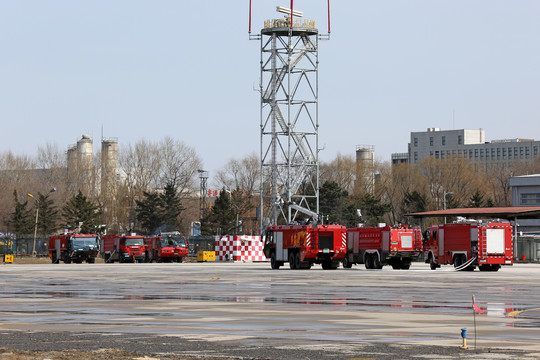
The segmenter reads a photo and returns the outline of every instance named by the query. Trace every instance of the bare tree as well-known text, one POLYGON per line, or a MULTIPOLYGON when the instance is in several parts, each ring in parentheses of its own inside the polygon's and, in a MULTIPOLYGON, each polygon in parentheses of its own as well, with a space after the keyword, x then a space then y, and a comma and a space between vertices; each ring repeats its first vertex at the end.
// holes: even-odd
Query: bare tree
POLYGON ((185 200, 196 192, 197 184, 197 172, 202 166, 202 162, 195 150, 182 142, 166 136, 161 142, 152 142, 144 140, 138 141, 134 146, 128 145, 121 149, 119 156, 119 164, 123 179, 119 187, 117 208, 123 209, 118 217, 119 226, 131 226, 134 222, 134 215, 135 201, 143 199, 144 192, 154 192, 164 188, 167 183, 174 184, 181 199, 185 200))
POLYGON ((260 180, 260 164, 258 156, 253 153, 239 160, 235 159, 230 160, 223 168, 217 172, 215 180, 215 186, 229 191, 231 198, 231 203, 236 213, 238 220, 242 222, 244 233, 258 233, 258 226, 254 210, 258 203, 259 198, 255 195, 255 191, 258 191, 258 184, 260 180))
POLYGON ((198 170, 202 168, 202 162, 195 150, 178 140, 174 140, 169 137, 165 137, 159 144, 159 152, 161 156, 161 170, 159 187, 163 188, 166 184, 170 184, 174 185, 181 198, 184 198, 191 195, 198 185, 196 184, 198 170))
POLYGON ((336 182, 341 189, 346 191, 350 194, 352 194, 354 190, 356 166, 356 161, 354 155, 344 155, 338 154, 335 159, 325 163, 321 163, 320 168, 320 184, 324 184, 326 182, 336 182))

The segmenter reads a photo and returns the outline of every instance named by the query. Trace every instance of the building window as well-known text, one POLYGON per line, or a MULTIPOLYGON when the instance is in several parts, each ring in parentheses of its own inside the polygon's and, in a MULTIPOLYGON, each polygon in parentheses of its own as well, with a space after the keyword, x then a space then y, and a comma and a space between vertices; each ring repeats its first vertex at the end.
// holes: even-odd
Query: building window
POLYGON ((442 136, 442 145, 445 146, 446 144, 446 136, 442 136))
POLYGON ((418 161, 418 152, 414 152, 414 162, 417 163, 418 161))
POLYGON ((458 145, 462 145, 463 143, 463 137, 462 135, 458 135, 458 145))
POLYGON ((480 158, 483 159, 484 157, 484 149, 480 149, 480 158))
POLYGON ((479 155, 478 149, 474 149, 475 159, 478 159, 478 153, 479 155))
POLYGON ((434 144, 434 138, 432 137, 430 137, 430 146, 433 146, 434 144))
POLYGON ((538 146, 534 146, 533 149, 533 155, 536 156, 537 156, 538 152, 538 146))
POLYGON ((499 148, 497 148, 497 159, 500 160, 501 158, 501 149, 499 148))
POLYGON ((413 140, 414 147, 417 147, 418 145, 418 138, 415 137, 413 140))
POLYGON ((441 151, 441 160, 444 160, 445 158, 445 152, 443 151, 441 151))
POLYGON ((514 152, 513 150, 514 155, 514 159, 518 159, 518 148, 516 147, 514 147, 514 152))
POLYGON ((503 159, 506 159, 506 150, 508 149, 504 148, 502 149, 503 159))
POLYGON ((525 149, 525 155, 526 159, 529 159, 530 157, 530 149, 531 148, 527 147, 525 149))
POLYGON ((524 206, 539 205, 540 205, 540 193, 523 193, 521 194, 520 195, 520 204, 524 206))

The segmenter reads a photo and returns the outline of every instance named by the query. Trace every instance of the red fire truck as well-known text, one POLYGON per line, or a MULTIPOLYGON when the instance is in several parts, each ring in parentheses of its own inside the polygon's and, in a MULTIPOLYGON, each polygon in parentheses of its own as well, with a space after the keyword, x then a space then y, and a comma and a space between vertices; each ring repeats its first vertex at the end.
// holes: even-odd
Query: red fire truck
POLYGON ((49 237, 49 256, 53 264, 56 264, 62 261, 67 264, 72 262, 79 263, 85 261, 88 263, 94 263, 99 250, 99 245, 98 236, 95 234, 82 234, 66 233, 68 234, 55 235, 49 237))
POLYGON ((291 269, 309 269, 314 264, 321 264, 324 269, 336 269, 346 253, 346 227, 339 225, 317 225, 279 225, 268 227, 263 235, 264 243, 264 255, 271 260, 271 265, 272 269, 277 269, 288 261, 291 269))
POLYGON ((144 240, 146 247, 146 261, 150 262, 154 261, 159 262, 165 261, 172 262, 177 262, 181 263, 188 253, 186 238, 178 232, 164 232, 159 235, 154 237, 145 237, 144 240))
POLYGON ((102 243, 101 248, 102 255, 106 263, 117 261, 121 263, 124 262, 142 262, 145 260, 146 248, 143 236, 131 235, 124 235, 115 234, 111 235, 104 235, 101 240, 102 243))
POLYGON ((343 268, 349 268, 354 264, 365 264, 366 269, 380 269, 385 265, 391 265, 393 269, 409 269, 412 261, 417 259, 422 252, 422 234, 420 228, 412 228, 406 225, 400 225, 393 227, 388 226, 374 227, 365 227, 349 228, 347 231, 347 253, 343 260, 343 268))
POLYGON ((443 264, 453 264, 455 268, 463 268, 470 271, 478 266, 481 271, 498 271, 502 265, 513 265, 513 255, 512 228, 510 223, 492 222, 480 222, 472 221, 457 223, 436 225, 428 228, 425 233, 424 255, 432 270, 443 264), (470 261, 469 265, 465 266, 470 261))

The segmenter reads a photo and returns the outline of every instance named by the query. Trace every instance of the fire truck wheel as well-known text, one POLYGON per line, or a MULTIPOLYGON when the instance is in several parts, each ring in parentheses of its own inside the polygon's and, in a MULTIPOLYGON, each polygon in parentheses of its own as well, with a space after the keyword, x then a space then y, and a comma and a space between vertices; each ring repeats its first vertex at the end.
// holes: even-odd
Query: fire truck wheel
POLYGON ((373 267, 373 262, 371 254, 367 253, 366 252, 364 261, 365 265, 365 268, 368 269, 372 269, 373 267))
POLYGON ((380 262, 379 257, 377 253, 373 253, 375 254, 372 254, 373 260, 372 259, 373 268, 376 269, 382 269, 382 264, 380 262))
POLYGON ((295 261, 296 267, 297 269, 301 269, 303 268, 301 262, 301 257, 299 252, 297 253, 296 253, 295 257, 295 261))
POLYGON ((432 270, 436 270, 437 266, 437 265, 434 260, 433 256, 430 253, 429 257, 430 269, 432 270))
POLYGON ((59 263, 57 257, 56 259, 56 254, 54 253, 53 252, 52 257, 51 261, 52 259, 52 264, 57 264, 59 263))
POLYGON ((178 263, 182 263, 183 261, 183 257, 179 257, 177 260, 178 263))
POLYGON ((95 258, 88 258, 87 261, 87 263, 91 264, 95 263, 95 258))
POLYGON ((276 256, 274 252, 271 255, 270 261, 271 263, 271 268, 274 269, 279 269, 281 265, 276 259, 276 256))
POLYGON ((492 271, 491 269, 491 265, 480 265, 479 268, 480 271, 492 271))
POLYGON ((350 268, 352 267, 352 263, 349 260, 349 254, 347 254, 344 258, 342 262, 342 263, 343 268, 350 268))
POLYGON ((298 268, 296 262, 296 257, 294 253, 292 251, 289 255, 289 263, 290 269, 296 269, 298 268))
POLYGON ((69 264, 71 263, 71 259, 66 255, 64 258, 64 262, 65 264, 69 264))
POLYGON ((323 261, 321 265, 322 265, 323 270, 333 270, 337 269, 339 262, 334 262, 331 260, 327 260, 323 261))
POLYGON ((464 263, 461 255, 455 255, 453 259, 454 268, 458 268, 464 263))
POLYGON ((395 263, 395 262, 391 264, 391 265, 393 269, 393 270, 397 270, 401 269, 401 264, 399 263, 395 263))
POLYGON ((403 270, 409 270, 411 265, 410 263, 402 263, 400 268, 403 270))

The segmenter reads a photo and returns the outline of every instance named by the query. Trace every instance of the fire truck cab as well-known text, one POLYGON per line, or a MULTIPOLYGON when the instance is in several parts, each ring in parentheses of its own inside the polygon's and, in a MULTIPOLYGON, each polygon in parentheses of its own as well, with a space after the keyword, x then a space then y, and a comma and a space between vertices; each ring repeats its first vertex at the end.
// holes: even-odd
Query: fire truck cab
POLYGON ((67 233, 69 234, 54 235, 49 237, 49 256, 53 264, 56 264, 62 261, 67 264, 72 262, 79 263, 85 261, 88 263, 94 263, 99 251, 99 237, 95 234, 81 234, 67 233))
POLYGON ((102 237, 102 245, 101 247, 102 255, 106 263, 117 261, 120 263, 125 262, 143 262, 145 259, 146 248, 143 236, 131 235, 124 235, 115 234, 111 235, 106 235, 102 237))
POLYGON ((315 224, 313 225, 280 225, 272 226, 266 229, 263 235, 264 247, 263 251, 266 257, 270 259, 272 269, 279 269, 284 263, 289 262, 290 269, 309 269, 314 264, 321 264, 323 269, 336 269, 346 253, 346 227, 339 225, 327 225, 315 224))
POLYGON ((154 237, 145 237, 144 240, 146 247, 146 262, 150 262, 154 261, 159 262, 176 262, 181 263, 188 254, 188 250, 186 238, 178 232, 164 232, 159 235, 154 237))

